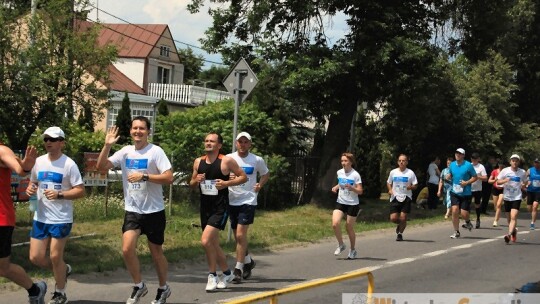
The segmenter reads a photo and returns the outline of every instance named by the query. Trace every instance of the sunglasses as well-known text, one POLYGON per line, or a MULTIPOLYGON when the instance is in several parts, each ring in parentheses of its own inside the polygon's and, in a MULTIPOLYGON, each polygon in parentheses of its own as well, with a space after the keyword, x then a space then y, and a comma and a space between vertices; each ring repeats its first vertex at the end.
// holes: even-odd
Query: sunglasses
POLYGON ((57 138, 47 137, 42 139, 44 140, 42 141, 47 142, 56 142, 61 141, 64 139, 59 137, 57 138))

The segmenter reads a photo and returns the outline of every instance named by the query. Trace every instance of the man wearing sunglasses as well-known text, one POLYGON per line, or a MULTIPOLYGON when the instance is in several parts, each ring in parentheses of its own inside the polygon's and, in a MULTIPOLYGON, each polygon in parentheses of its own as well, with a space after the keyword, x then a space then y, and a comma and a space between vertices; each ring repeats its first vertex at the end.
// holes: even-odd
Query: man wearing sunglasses
POLYGON ((38 202, 38 207, 34 214, 30 243, 30 261, 41 268, 52 269, 56 283, 54 292, 49 304, 62 304, 68 302, 65 290, 68 276, 71 272, 71 266, 64 262, 64 249, 72 228, 73 218, 73 200, 84 196, 84 184, 78 167, 74 161, 62 152, 65 145, 65 133, 58 127, 49 127, 43 134, 44 146, 47 154, 38 157, 31 173, 30 182, 25 192, 30 196, 37 194, 38 202), (46 255, 49 246, 50 255, 46 255))

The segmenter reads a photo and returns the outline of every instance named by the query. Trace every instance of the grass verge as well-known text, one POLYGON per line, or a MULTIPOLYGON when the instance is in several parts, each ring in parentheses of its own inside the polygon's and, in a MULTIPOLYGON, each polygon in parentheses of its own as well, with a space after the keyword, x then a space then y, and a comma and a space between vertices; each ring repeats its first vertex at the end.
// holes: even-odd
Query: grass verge
MULTIPOLYGON (((121 254, 121 227, 123 220, 123 201, 120 195, 110 196, 107 206, 107 216, 105 216, 105 201, 103 195, 92 195, 75 203, 75 218, 71 236, 75 237, 68 242, 65 253, 65 261, 76 266, 76 273, 102 272, 111 271, 124 266, 121 254)), ((333 237, 331 226, 331 215, 333 210, 312 205, 303 205, 280 211, 271 211, 257 210, 255 222, 249 230, 249 249, 254 252, 314 243, 329 237, 333 237)), ((198 260, 204 261, 204 252, 200 244, 201 229, 192 225, 199 224, 198 206, 193 206, 186 203, 174 203, 172 207, 172 215, 168 215, 164 249, 169 263, 198 260)), ((361 207, 362 211, 357 220, 355 230, 359 232, 394 227, 388 220, 388 200, 362 200, 361 207)), ((42 270, 31 264, 28 259, 28 245, 13 247, 11 260, 27 270, 31 277, 37 278, 52 277, 51 271, 42 270)), ((17 226, 14 233, 14 244, 28 242, 31 223, 31 216, 26 203, 17 204, 17 226)), ((415 225, 443 220, 444 211, 440 208, 434 211, 414 209, 410 216, 410 224, 415 225)), ((144 235, 139 242, 138 251, 141 264, 151 264, 151 258, 144 235)), ((234 241, 227 242, 227 229, 221 233, 222 245, 226 253, 234 253, 234 241)), ((1 283, 8 282, 4 279, 1 283)))

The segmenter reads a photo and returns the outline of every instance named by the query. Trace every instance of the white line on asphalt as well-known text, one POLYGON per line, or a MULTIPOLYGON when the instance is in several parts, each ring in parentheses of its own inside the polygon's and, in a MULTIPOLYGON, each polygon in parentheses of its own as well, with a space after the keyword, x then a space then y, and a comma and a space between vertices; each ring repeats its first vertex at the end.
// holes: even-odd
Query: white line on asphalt
MULTIPOLYGON (((470 248, 477 245, 493 242, 504 237, 505 236, 498 236, 493 238, 487 239, 479 240, 473 243, 467 244, 451 247, 445 250, 439 250, 422 254, 420 255, 408 258, 404 258, 392 261, 389 261, 384 264, 380 265, 365 267, 343 273, 344 274, 363 270, 373 272, 380 269, 387 268, 394 266, 413 262, 419 260, 437 256, 449 253, 453 251, 470 248)), ((221 300, 218 302, 224 302, 239 298, 245 297, 245 295, 232 298, 225 300, 221 300)), ((532 231, 522 231, 517 234, 526 234, 532 231)), ((282 287, 283 288, 287 288, 296 284, 293 284, 282 287)))

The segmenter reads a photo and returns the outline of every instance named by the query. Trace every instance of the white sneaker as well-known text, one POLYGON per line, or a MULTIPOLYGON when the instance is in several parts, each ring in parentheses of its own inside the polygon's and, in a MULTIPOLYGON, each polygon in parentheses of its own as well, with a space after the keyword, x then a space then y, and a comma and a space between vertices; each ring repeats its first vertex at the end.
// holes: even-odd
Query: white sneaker
POLYGON ((227 275, 223 274, 223 275, 219 277, 219 281, 217 285, 217 289, 226 289, 228 284, 229 283, 234 279, 234 275, 231 271, 231 274, 227 275))
POLYGON ((357 251, 353 249, 352 248, 349 252, 347 259, 356 259, 357 255, 357 251))
POLYGON ((212 274, 209 274, 208 277, 208 281, 206 287, 206 291, 213 291, 217 289, 218 282, 218 278, 212 274))
POLYGON ((334 253, 335 256, 336 254, 336 256, 341 254, 346 248, 346 245, 345 244, 341 244, 340 246, 339 244, 334 253))

